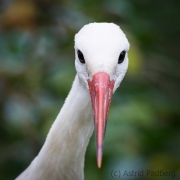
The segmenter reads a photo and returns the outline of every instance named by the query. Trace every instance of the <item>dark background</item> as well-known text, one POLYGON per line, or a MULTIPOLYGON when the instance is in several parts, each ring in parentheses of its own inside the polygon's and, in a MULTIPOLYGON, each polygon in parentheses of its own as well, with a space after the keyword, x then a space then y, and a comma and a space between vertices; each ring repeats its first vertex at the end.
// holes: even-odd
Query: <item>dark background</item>
MULTIPOLYGON (((176 0, 166 1, 149 0, 145 1, 141 0, 132 1, 128 0, 85 0, 13 0, 0 0, 0 7, 0 180, 12 180, 24 170, 38 153, 44 142, 50 127, 57 115, 71 87, 75 75, 74 60, 74 36, 84 24, 92 22, 113 22, 119 25, 128 37, 131 45, 129 53, 130 64, 127 74, 120 87, 116 92, 113 97, 106 134, 104 149, 103 165, 101 169, 97 168, 96 162, 95 139, 93 134, 86 154, 85 169, 85 180, 113 179, 111 173, 120 170, 122 176, 125 171, 144 171, 142 179, 152 180, 161 179, 180 179, 180 173, 180 59, 180 19, 180 1, 176 0), (157 171, 167 171, 171 173, 167 175, 146 175, 146 170, 157 171)), ((139 175, 120 178, 136 180, 140 179, 139 175)))

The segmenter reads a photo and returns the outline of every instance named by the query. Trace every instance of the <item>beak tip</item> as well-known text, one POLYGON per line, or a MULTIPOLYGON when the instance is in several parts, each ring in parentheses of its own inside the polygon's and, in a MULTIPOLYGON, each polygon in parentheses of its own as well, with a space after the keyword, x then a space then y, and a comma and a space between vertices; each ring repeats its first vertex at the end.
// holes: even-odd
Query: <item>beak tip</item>
POLYGON ((98 168, 100 169, 102 164, 102 158, 98 158, 97 163, 98 168))
POLYGON ((101 164, 102 163, 98 164, 98 168, 100 169, 101 168, 101 164))
POLYGON ((101 168, 102 162, 102 148, 98 148, 97 153, 97 164, 98 168, 101 168))

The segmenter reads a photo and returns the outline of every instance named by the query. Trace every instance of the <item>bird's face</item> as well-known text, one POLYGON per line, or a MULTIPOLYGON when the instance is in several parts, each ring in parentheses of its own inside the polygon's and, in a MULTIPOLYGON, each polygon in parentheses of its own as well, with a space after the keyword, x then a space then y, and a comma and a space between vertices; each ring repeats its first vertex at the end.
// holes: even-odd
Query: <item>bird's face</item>
POLYGON ((112 23, 92 23, 85 26, 76 34, 75 39, 75 56, 76 54, 75 62, 76 70, 81 82, 89 90, 91 98, 94 117, 96 134, 97 150, 97 159, 98 167, 101 167, 104 137, 109 108, 112 94, 119 86, 127 70, 128 66, 128 58, 127 53, 129 49, 129 44, 127 39, 125 35, 120 28, 116 25, 112 23))

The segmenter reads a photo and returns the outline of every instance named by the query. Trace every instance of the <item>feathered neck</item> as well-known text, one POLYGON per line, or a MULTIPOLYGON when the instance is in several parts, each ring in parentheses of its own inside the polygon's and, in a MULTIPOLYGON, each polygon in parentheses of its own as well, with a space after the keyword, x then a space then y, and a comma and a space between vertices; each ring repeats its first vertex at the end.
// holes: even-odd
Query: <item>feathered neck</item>
POLYGON ((78 76, 76 75, 73 85, 69 94, 65 101, 63 106, 51 128, 46 139, 45 143, 42 148, 38 155, 32 162, 28 168, 16 179, 19 180, 33 180, 58 180, 56 179, 65 180, 80 180, 84 179, 84 158, 86 150, 88 144, 93 131, 93 124, 92 111, 89 92, 86 87, 82 85, 78 76))

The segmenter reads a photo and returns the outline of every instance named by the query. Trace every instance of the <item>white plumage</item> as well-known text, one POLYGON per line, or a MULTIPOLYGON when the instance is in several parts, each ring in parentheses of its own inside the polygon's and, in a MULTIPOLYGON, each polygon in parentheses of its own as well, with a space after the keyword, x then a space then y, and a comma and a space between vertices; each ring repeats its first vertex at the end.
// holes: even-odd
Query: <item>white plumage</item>
POLYGON ((48 134, 45 142, 37 157, 34 159, 26 170, 15 179, 18 180, 84 180, 84 160, 85 152, 94 128, 94 124, 95 123, 97 146, 97 158, 98 166, 101 166, 103 142, 107 117, 111 96, 111 91, 115 91, 124 77, 128 67, 128 58, 126 52, 122 63, 118 63, 122 51, 128 52, 129 44, 124 34, 118 26, 112 23, 92 23, 84 26, 75 36, 75 64, 77 73, 70 92, 61 110, 51 128, 48 134), (85 62, 80 62, 80 58, 84 58, 85 62), (80 57, 78 51, 82 53, 80 57), (94 115, 94 122, 93 121, 93 113, 94 115))

